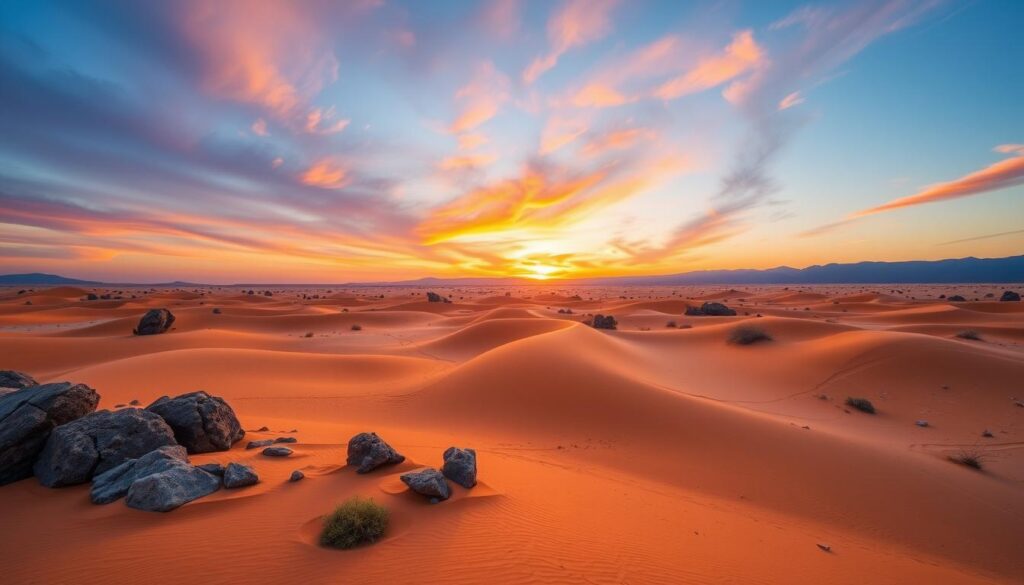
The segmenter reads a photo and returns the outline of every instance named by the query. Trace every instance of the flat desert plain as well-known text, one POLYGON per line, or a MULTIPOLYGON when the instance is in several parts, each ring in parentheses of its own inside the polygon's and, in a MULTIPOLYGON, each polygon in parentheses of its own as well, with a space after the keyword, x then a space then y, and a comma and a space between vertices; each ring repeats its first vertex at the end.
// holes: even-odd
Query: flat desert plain
POLYGON ((230 451, 192 455, 192 463, 241 462, 254 466, 262 481, 249 489, 223 490, 164 514, 90 503, 88 485, 48 490, 32 478, 0 487, 0 546, 5 583, 749 583, 1024 583, 1024 303, 997 300, 1009 286, 933 285, 606 288, 551 286, 436 288, 452 302, 427 302, 426 289, 306 287, 59 288, 0 291, 0 368, 25 371, 41 382, 72 380, 97 389, 103 410, 201 389, 227 400, 248 432, 230 451), (391 524, 381 542, 341 552, 317 545, 322 516, 353 495, 367 496, 391 510, 391 524), (422 466, 440 466, 442 452, 451 445, 477 449, 480 484, 436 505, 406 490, 398 475, 422 466), (361 476, 345 465, 346 442, 361 431, 375 431, 408 458, 404 463, 361 476), (131 331, 150 308, 168 308, 177 318, 172 329, 160 335, 134 336, 131 331), (276 459, 245 448, 246 441, 294 435, 293 456, 276 459), (736 317, 685 316, 686 307, 717 301, 737 310, 736 317), (772 338, 745 345, 728 341, 739 326, 755 327, 772 338), (585 324, 594 314, 615 315, 617 330, 599 330, 585 324), (866 398, 877 408, 873 416, 845 405, 848 397, 866 398), (980 471, 955 461, 966 454, 980 457, 980 471), (296 468, 307 475, 300 483, 286 481, 296 468))

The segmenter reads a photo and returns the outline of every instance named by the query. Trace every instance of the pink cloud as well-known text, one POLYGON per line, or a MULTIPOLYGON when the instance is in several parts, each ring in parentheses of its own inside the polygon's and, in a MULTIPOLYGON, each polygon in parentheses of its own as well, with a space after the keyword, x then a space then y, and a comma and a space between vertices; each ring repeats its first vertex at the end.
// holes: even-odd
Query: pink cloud
POLYGON ((546 55, 535 59, 523 72, 523 81, 530 85, 544 73, 554 67, 562 55, 569 50, 589 43, 601 38, 611 30, 610 15, 618 0, 567 0, 552 16, 549 20, 547 28, 551 51, 546 55))
POLYGON ((300 177, 301 182, 307 185, 328 189, 336 189, 344 187, 347 183, 348 175, 348 171, 340 164, 336 161, 329 159, 321 159, 304 171, 300 177))
POLYGON ((679 76, 666 82, 654 91, 654 95, 662 99, 669 100, 718 86, 752 70, 763 64, 765 59, 764 52, 754 39, 752 31, 745 30, 735 34, 732 41, 721 53, 708 56, 700 60, 694 68, 679 76))
POLYGON ((494 117, 499 111, 502 105, 508 98, 509 79, 489 61, 485 61, 478 65, 471 81, 456 92, 456 99, 460 108, 459 114, 450 127, 452 133, 462 133, 473 129, 494 117))

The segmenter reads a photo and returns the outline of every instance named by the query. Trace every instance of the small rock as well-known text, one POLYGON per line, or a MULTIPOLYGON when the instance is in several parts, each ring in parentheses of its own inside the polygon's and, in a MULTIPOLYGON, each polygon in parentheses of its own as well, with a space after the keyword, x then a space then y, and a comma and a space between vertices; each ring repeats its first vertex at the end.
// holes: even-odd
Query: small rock
POLYGON ((297 443, 297 439, 293 437, 280 437, 273 440, 273 443, 297 443))
POLYGON ((202 470, 217 476, 223 476, 226 470, 225 466, 218 463, 206 463, 208 464, 197 465, 198 468, 202 470))
POLYGON ((817 547, 821 550, 825 552, 831 552, 832 549, 830 545, 819 543, 817 543, 817 547))
POLYGON ((289 456, 294 452, 290 449, 285 447, 266 447, 262 452, 263 455, 273 457, 285 457, 289 456))
POLYGON ((253 468, 249 466, 232 462, 226 466, 223 476, 223 486, 228 489, 249 486, 258 483, 259 478, 253 468))
POLYGON ((168 330, 175 321, 175 317, 169 310, 161 308, 162 309, 151 309, 141 318, 139 324, 133 332, 136 335, 146 335, 161 334, 168 330))
POLYGON ((213 314, 221 314, 222 312, 223 311, 219 308, 213 308, 212 311, 213 314))
POLYGON ((989 430, 987 429, 982 432, 981 436, 987 438, 991 438, 995 435, 989 430))
POLYGON ((400 475, 401 481, 407 485, 412 491, 422 495, 441 500, 447 500, 450 496, 450 489, 443 474, 437 470, 432 468, 426 468, 400 475))
POLYGON ((299 470, 294 470, 291 474, 289 480, 291 482, 296 482, 302 480, 305 476, 303 472, 299 470))
POLYGON ((347 464, 357 466, 357 473, 367 473, 385 464, 396 464, 404 461, 405 457, 396 451, 375 433, 364 433, 352 437, 348 443, 347 458, 347 464))
POLYGON ((134 399, 129 402, 129 405, 136 406, 141 404, 139 400, 135 399, 134 399))
POLYGON ((269 428, 265 426, 264 426, 253 432, 265 432, 269 431, 269 428))
POLYGON ((246 446, 247 450, 258 448, 266 447, 272 445, 275 441, 272 439, 265 439, 261 440, 249 441, 246 446))
POLYGON ((926 420, 917 420, 916 422, 915 420, 915 425, 919 427, 928 427, 929 425, 928 421, 926 420))
POLYGON ((444 464, 442 470, 444 476, 456 483, 466 488, 473 488, 476 484, 477 466, 475 449, 462 449, 455 447, 450 447, 443 453, 444 464))

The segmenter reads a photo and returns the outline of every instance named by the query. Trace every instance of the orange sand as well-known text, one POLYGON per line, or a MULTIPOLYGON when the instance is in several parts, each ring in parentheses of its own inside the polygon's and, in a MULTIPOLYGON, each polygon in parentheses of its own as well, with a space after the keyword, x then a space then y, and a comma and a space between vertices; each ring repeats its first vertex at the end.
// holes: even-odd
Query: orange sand
POLYGON ((1003 286, 688 287, 623 289, 544 287, 439 289, 453 304, 427 303, 421 289, 272 289, 275 296, 247 295, 237 288, 0 290, 0 368, 22 370, 45 382, 66 380, 90 384, 102 394, 101 409, 201 389, 228 399, 246 429, 270 428, 245 440, 291 434, 300 440, 291 459, 268 459, 238 444, 229 452, 193 456, 194 463, 239 461, 253 464, 262 479, 256 487, 218 492, 165 515, 89 503, 87 486, 50 490, 30 479, 0 488, 0 538, 6 583, 402 583, 1022 583, 1024 570, 1024 407, 1024 303, 994 302, 1003 286), (316 546, 320 516, 356 493, 390 507, 393 519, 385 541, 348 552, 316 546), (451 445, 478 449, 481 484, 437 506, 407 492, 396 477, 421 465, 440 466, 442 450, 451 445), (375 430, 409 458, 406 463, 361 477, 343 466, 346 439, 361 430, 375 430), (172 332, 133 338, 130 331, 146 308, 168 307, 178 317, 172 332), (775 341, 740 348, 724 341, 739 322, 765 329, 775 341), (685 317, 685 304, 719 300, 740 311, 737 317, 685 317), (948 458, 966 448, 984 453, 984 472, 957 465, 948 458), (597 312, 616 315, 618 331, 597 331, 578 322, 597 312), (866 396, 879 408, 876 416, 846 410, 846 396, 866 396), (955 338, 965 328, 979 332, 984 342, 955 338), (124 298, 81 302, 89 291, 124 298), (951 304, 936 297, 962 293, 970 302, 951 304), (308 477, 295 485, 285 481, 294 468, 308 477))

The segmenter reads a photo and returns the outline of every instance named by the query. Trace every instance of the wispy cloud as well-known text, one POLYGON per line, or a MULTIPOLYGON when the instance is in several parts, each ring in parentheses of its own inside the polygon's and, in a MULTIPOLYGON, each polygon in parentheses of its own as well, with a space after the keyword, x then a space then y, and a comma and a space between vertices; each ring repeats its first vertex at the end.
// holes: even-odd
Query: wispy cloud
POLYGON ((523 80, 528 84, 535 82, 541 75, 556 66, 560 57, 569 50, 600 39, 611 30, 611 13, 617 4, 617 0, 566 0, 550 18, 547 28, 551 51, 542 57, 538 57, 523 71, 523 80))

